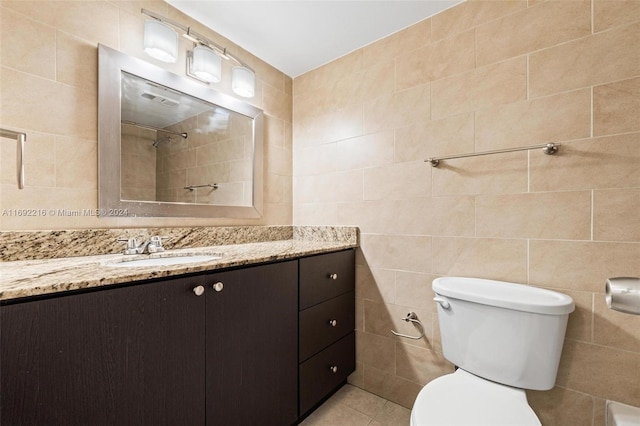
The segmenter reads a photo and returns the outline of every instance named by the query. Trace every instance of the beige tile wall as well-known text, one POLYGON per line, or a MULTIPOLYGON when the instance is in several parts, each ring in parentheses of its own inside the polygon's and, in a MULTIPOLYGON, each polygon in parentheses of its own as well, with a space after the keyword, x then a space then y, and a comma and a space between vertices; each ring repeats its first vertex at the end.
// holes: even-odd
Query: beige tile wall
POLYGON ((442 355, 430 281, 444 275, 472 276, 525 283, 565 292, 574 298, 577 308, 571 315, 557 385, 551 392, 529 392, 531 403, 545 425, 603 425, 606 398, 640 407, 640 318, 608 310, 604 302, 604 280, 610 276, 640 275, 640 2, 636 0, 469 1, 294 79, 294 91, 294 224, 358 225, 363 233, 357 259, 357 371, 351 378, 352 383, 409 408, 424 383, 453 369, 442 355), (534 151, 447 161, 435 170, 422 161, 428 157, 531 145, 554 141, 564 145, 555 157, 534 151), (416 342, 393 337, 390 329, 411 333, 417 330, 398 319, 414 310, 427 326, 425 340, 416 342))
MULTIPOLYGON (((248 101, 265 111, 265 192, 264 218, 258 220, 242 220, 229 218, 175 219, 115 218, 35 216, 0 216, 0 230, 21 230, 86 228, 224 225, 233 224, 261 225, 266 224, 292 224, 291 180, 292 168, 292 79, 162 1, 154 0, 137 1, 121 0, 74 1, 36 0, 18 1, 0 0, 0 127, 27 132, 26 157, 26 189, 18 191, 15 182, 15 142, 3 139, 0 145, 0 210, 7 212, 28 209, 97 209, 97 113, 97 44, 101 43, 184 76, 186 50, 191 47, 187 39, 181 38, 180 56, 175 64, 168 65, 153 59, 142 51, 142 43, 144 15, 139 12, 141 8, 149 9, 196 29, 240 57, 257 71, 257 95, 248 101)), ((222 82, 213 87, 233 97, 230 87, 230 65, 225 63, 222 82)))
POLYGON ((165 128, 179 133, 186 132, 192 139, 173 139, 169 142, 161 142, 156 149, 158 159, 157 170, 158 177, 157 194, 157 200, 172 202, 194 202, 206 204, 246 206, 252 206, 252 130, 252 120, 238 114, 228 114, 224 127, 218 128, 210 124, 217 119, 213 116, 225 113, 207 111, 165 128), (185 190, 186 185, 197 185, 218 184, 217 190, 208 187, 185 190), (179 175, 181 179, 173 179, 173 175, 179 175))
POLYGON ((155 131, 128 124, 121 124, 121 140, 120 144, 121 154, 121 197, 125 200, 156 200, 157 160, 157 150, 153 145, 158 136, 155 131))

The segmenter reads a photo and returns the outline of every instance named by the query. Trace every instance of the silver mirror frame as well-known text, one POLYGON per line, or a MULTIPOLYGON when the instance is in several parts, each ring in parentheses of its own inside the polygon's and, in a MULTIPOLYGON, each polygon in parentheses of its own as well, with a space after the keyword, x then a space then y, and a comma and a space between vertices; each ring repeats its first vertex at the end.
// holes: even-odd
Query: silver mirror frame
POLYGON ((263 210, 263 111, 242 101, 191 80, 186 77, 177 75, 147 62, 127 55, 103 45, 99 45, 98 130, 98 202, 101 216, 109 216, 110 211, 126 212, 129 217, 204 217, 261 218, 263 210), (230 206, 184 203, 121 200, 121 78, 123 71, 135 75, 246 116, 253 119, 253 199, 252 206, 230 206))

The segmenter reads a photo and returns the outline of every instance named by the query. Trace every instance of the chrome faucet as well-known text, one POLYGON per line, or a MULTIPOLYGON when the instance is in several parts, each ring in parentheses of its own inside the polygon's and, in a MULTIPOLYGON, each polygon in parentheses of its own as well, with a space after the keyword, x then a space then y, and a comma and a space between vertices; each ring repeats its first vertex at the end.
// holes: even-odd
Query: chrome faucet
POLYGON ((169 237, 152 236, 148 242, 147 248, 147 252, 150 253, 154 253, 161 252, 165 250, 163 246, 162 241, 164 239, 168 239, 169 237))
POLYGON ((129 255, 141 254, 145 253, 150 253, 148 254, 161 252, 165 250, 162 243, 162 239, 165 239, 169 237, 152 236, 149 240, 139 243, 135 237, 127 238, 119 238, 118 241, 125 242, 127 243, 127 247, 122 254, 129 255))

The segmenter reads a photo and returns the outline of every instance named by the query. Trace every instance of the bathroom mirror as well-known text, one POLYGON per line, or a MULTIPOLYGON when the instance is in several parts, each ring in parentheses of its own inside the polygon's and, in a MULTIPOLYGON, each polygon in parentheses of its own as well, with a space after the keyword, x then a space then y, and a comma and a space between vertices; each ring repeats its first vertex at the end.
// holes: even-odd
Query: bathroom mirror
POLYGON ((117 215, 155 217, 222 217, 259 218, 262 212, 263 168, 263 114, 261 110, 240 100, 221 93, 187 77, 177 75, 151 64, 102 45, 99 45, 99 209, 102 216, 117 215))

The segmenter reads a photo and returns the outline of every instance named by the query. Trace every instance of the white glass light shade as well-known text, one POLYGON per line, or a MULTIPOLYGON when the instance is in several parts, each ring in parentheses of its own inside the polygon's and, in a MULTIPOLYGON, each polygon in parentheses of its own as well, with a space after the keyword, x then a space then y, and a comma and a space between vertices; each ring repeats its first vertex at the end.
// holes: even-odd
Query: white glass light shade
POLYGON ((192 57, 191 72, 198 78, 209 83, 215 82, 219 82, 221 79, 222 68, 221 57, 216 54, 213 50, 205 46, 199 45, 194 48, 192 57))
POLYGON ((144 51, 154 58, 164 62, 175 63, 178 55, 178 35, 171 27, 161 22, 154 20, 146 20, 144 28, 144 51))
POLYGON ((232 90, 240 96, 249 98, 255 96, 255 75, 253 71, 245 67, 239 66, 235 66, 232 71, 232 90))

